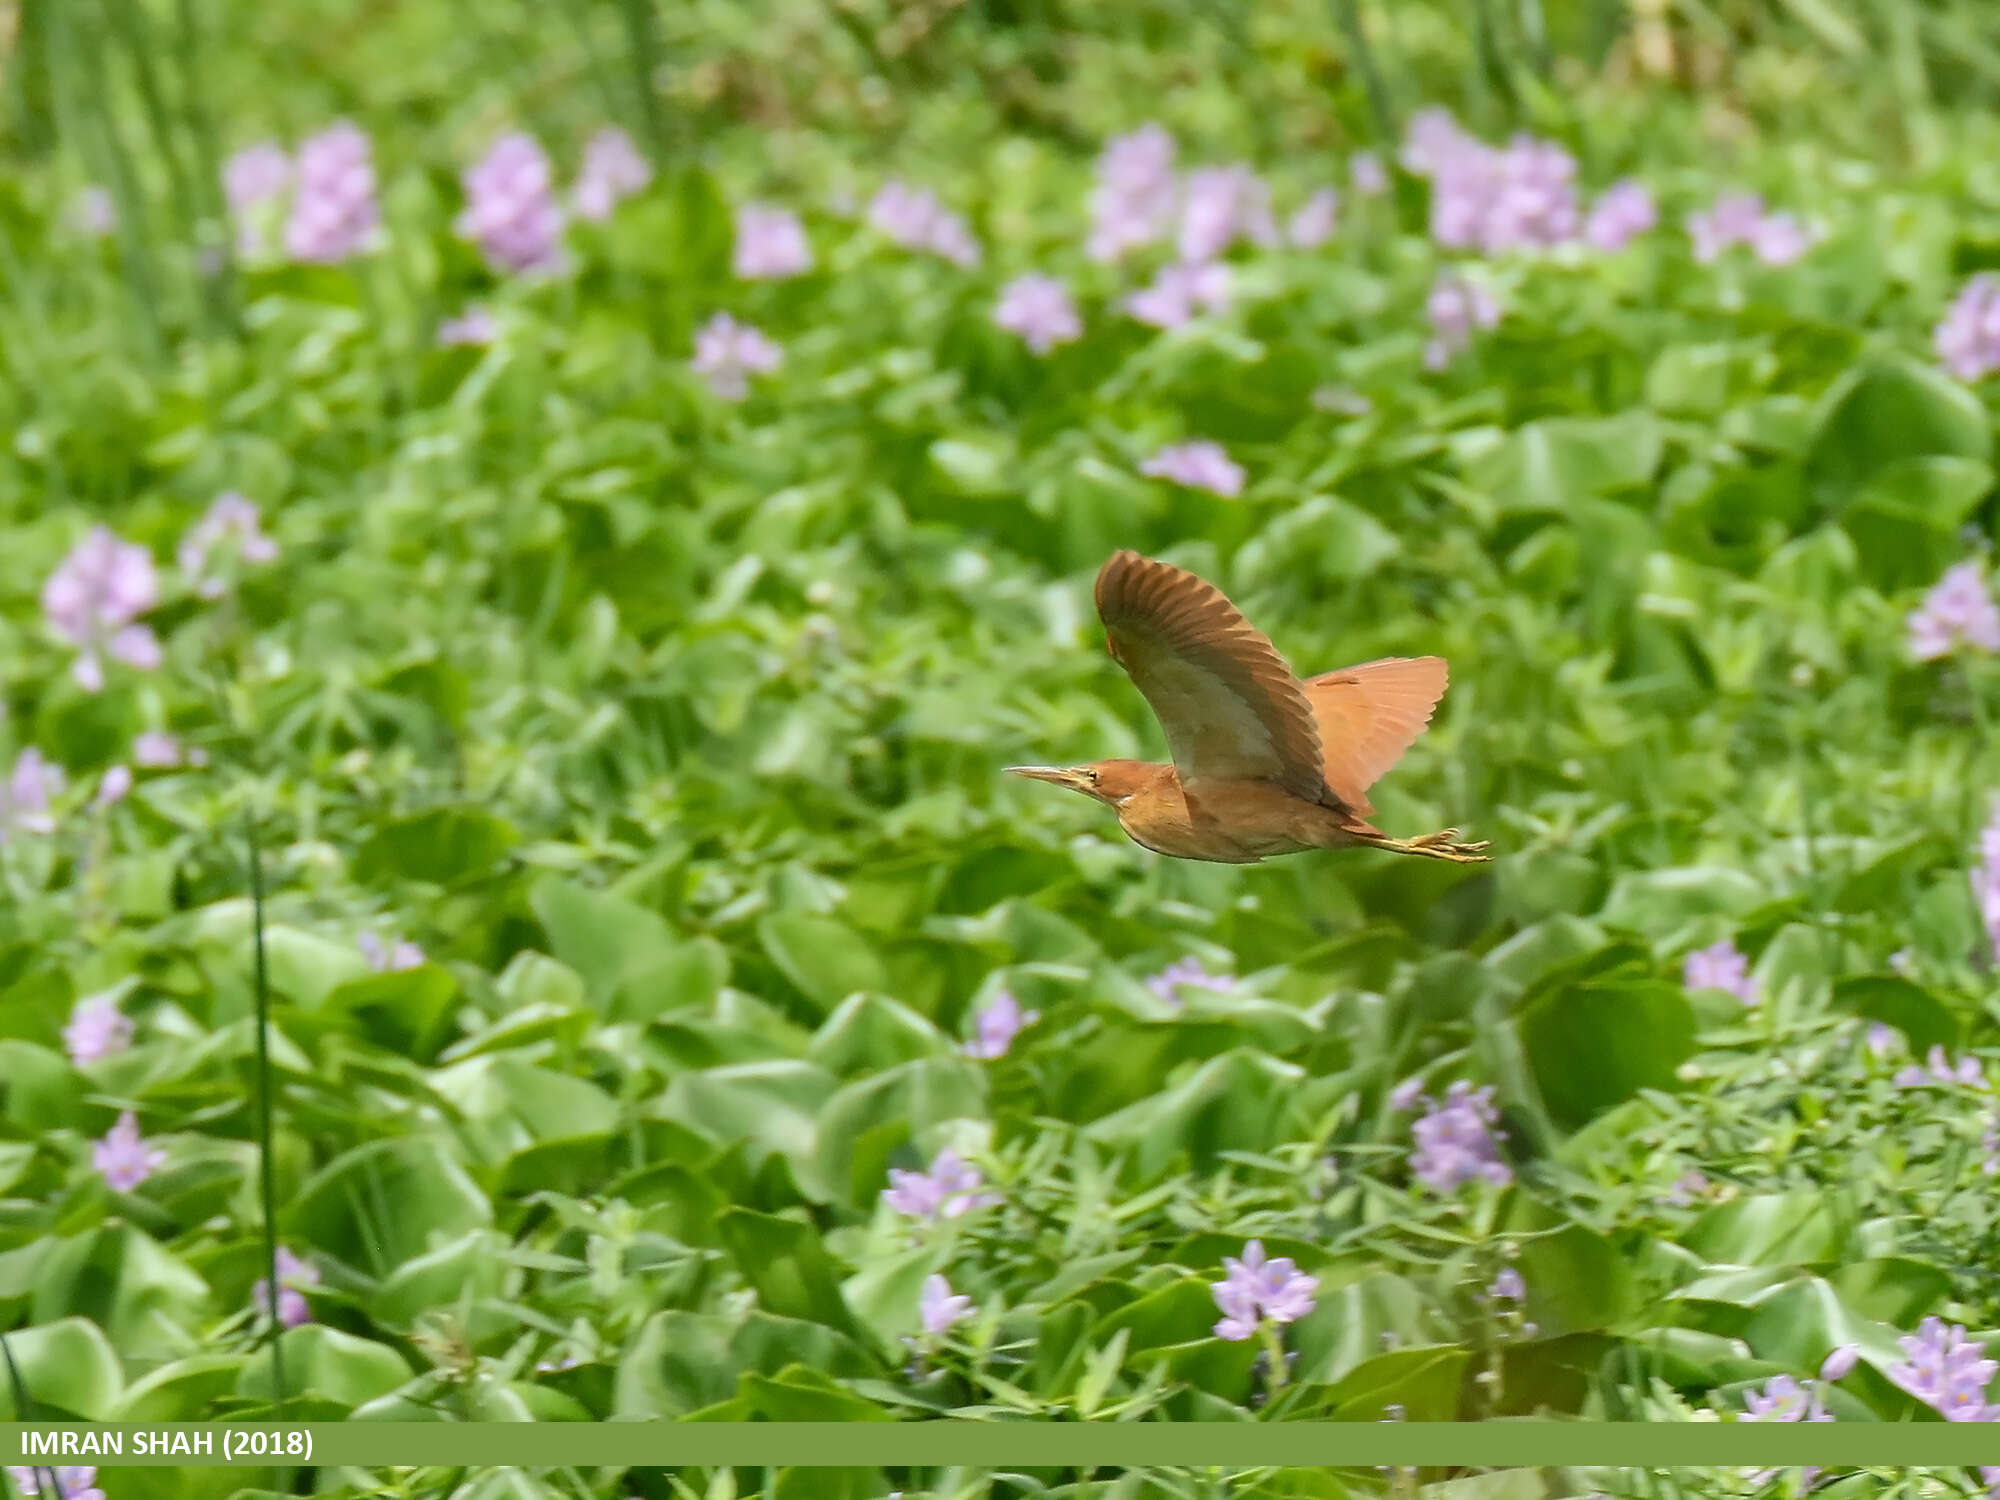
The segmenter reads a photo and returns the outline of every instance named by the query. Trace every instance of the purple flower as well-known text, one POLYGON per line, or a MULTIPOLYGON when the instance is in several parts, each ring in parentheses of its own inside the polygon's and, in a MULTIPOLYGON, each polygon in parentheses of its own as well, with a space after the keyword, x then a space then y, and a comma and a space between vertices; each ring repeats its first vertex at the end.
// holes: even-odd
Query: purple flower
POLYGON ((174 735, 163 730, 146 730, 135 737, 132 749, 132 760, 135 765, 142 768, 172 768, 183 764, 184 759, 191 764, 203 764, 206 758, 199 750, 187 755, 174 735))
POLYGON ((129 1191, 141 1183, 166 1161, 165 1151, 149 1145, 141 1138, 135 1114, 129 1109, 122 1113, 107 1136, 93 1145, 92 1164, 115 1191, 129 1191))
POLYGON ((209 571, 210 558, 218 549, 229 548, 242 563, 265 564, 277 558, 276 542, 261 531, 259 507, 242 495, 232 491, 218 495, 203 518, 188 530, 177 548, 177 563, 202 598, 220 598, 227 586, 223 570, 209 571))
POLYGON ((21 751, 5 784, 0 786, 0 845, 16 833, 48 834, 54 832, 55 822, 48 809, 50 800, 64 790, 65 778, 60 768, 49 763, 38 749, 30 747, 21 751))
POLYGON ((540 144, 530 135, 515 131, 497 139, 483 158, 461 175, 467 202, 454 227, 459 236, 478 244, 490 268, 500 273, 553 273, 564 265, 561 241, 565 218, 554 191, 552 165, 540 144))
POLYGON ((18 1493, 24 1497, 35 1497, 39 1500, 105 1500, 104 1491, 96 1486, 96 1468, 88 1466, 26 1467, 10 1466, 7 1471, 18 1493), (53 1476, 54 1488, 46 1491, 40 1487, 53 1476))
POLYGON ((81 999, 74 1007, 62 1033, 66 1050, 74 1064, 83 1065, 125 1051, 130 1045, 134 1032, 134 1022, 119 1010, 116 997, 109 993, 81 999))
POLYGON ((1517 1269, 1510 1266, 1502 1269, 1487 1290, 1487 1296, 1492 1299, 1520 1302, 1525 1299, 1526 1289, 1524 1280, 1517 1269))
POLYGON ((1912 948, 1906 946, 1889 954, 1887 960, 1888 967, 1897 974, 1908 976, 1913 973, 1915 965, 1915 954, 1912 948))
POLYGON ((77 232, 92 238, 104 238, 113 232, 117 224, 115 203, 110 193, 102 187, 91 185, 80 190, 72 201, 68 216, 70 227, 77 232))
POLYGON ((418 968, 427 962, 426 956, 419 946, 394 934, 386 943, 372 931, 364 930, 357 937, 357 945, 371 970, 378 972, 394 972, 418 968))
POLYGON ((1690 1169, 1681 1174, 1665 1193, 1657 1195, 1656 1201, 1678 1207, 1685 1207, 1706 1193, 1710 1185, 1705 1175, 1698 1170, 1690 1169))
POLYGON ((979 265, 981 249, 964 220, 949 210, 928 189, 914 188, 898 180, 891 180, 880 189, 869 206, 868 222, 902 248, 929 252, 967 269, 979 265))
POLYGON ((993 1195, 978 1192, 984 1181, 979 1170, 961 1159, 955 1150, 941 1150, 926 1173, 890 1168, 888 1175, 892 1186, 882 1191, 882 1199, 894 1212, 925 1220, 956 1217, 999 1200, 993 1195))
POLYGON ((1204 489, 1226 498, 1234 498, 1242 492, 1246 472, 1231 459, 1219 444, 1204 439, 1164 447, 1140 465, 1140 474, 1165 479, 1185 487, 1204 489))
POLYGON ((1583 239, 1594 248, 1608 252, 1623 249, 1634 237, 1655 227, 1658 220, 1657 210, 1650 192, 1642 183, 1630 178, 1615 182, 1601 194, 1584 222, 1583 239))
POLYGON ((41 603, 51 630, 79 650, 71 673, 87 691, 100 691, 104 682, 100 652, 145 671, 158 667, 163 659, 160 645, 149 628, 130 623, 157 603, 158 585, 151 554, 142 546, 122 542, 107 527, 99 525, 80 541, 51 575, 42 592, 41 603))
POLYGON ((1819 1375, 1820 1382, 1836 1383, 1850 1373, 1858 1361, 1859 1345, 1848 1344, 1837 1347, 1828 1354, 1822 1364, 1819 1375))
POLYGON ((1954 1066, 1942 1044, 1936 1044, 1929 1049, 1924 1066, 1910 1065, 1898 1071, 1893 1078, 1898 1087, 1957 1086, 1984 1089, 1988 1084, 1978 1060, 1969 1055, 1963 1057, 1954 1066))
POLYGON ((732 270, 741 279, 783 279, 812 270, 813 255, 800 218, 786 209, 752 202, 744 204, 737 209, 732 270))
MULTIPOLYGON (((321 1278, 316 1268, 298 1258, 289 1249, 280 1246, 276 1253, 279 1288, 278 1317, 281 1327, 292 1328, 311 1321, 310 1307, 303 1293, 296 1289, 300 1285, 317 1285, 321 1278)), ((261 1313, 268 1316, 270 1311, 269 1278, 259 1278, 252 1288, 252 1305, 261 1313)))
POLYGON ((1145 984, 1162 1002, 1178 1007, 1182 1002, 1177 990, 1184 986, 1226 993, 1235 987, 1233 977, 1209 974, 1199 959, 1191 957, 1173 963, 1160 973, 1147 978, 1145 984))
POLYGON ((1430 236, 1440 245, 1452 249, 1477 249, 1492 255, 1514 249, 1555 246, 1577 238, 1581 221, 1574 157, 1557 144, 1522 132, 1501 149, 1487 146, 1461 129, 1447 110, 1423 110, 1410 124, 1402 159, 1411 170, 1432 179, 1430 236))
POLYGON ((1684 960, 1683 979, 1687 989, 1717 989, 1734 995, 1747 1007, 1759 1005, 1761 1000, 1755 983, 1748 975, 1748 958, 1737 950, 1732 940, 1724 939, 1706 948, 1689 953, 1684 960))
POLYGON ((1265 247, 1275 246, 1279 238, 1271 215, 1269 186, 1246 165, 1195 169, 1184 180, 1178 245, 1180 258, 1184 263, 1201 264, 1219 258, 1240 239, 1265 247))
POLYGON ((459 316, 442 320, 437 327, 436 340, 440 347, 466 346, 482 346, 490 344, 497 335, 497 323, 490 311, 484 306, 467 306, 459 316))
POLYGON ((300 145, 296 165, 296 187, 285 231, 286 250, 295 260, 333 265, 363 251, 379 224, 375 175, 369 138, 350 122, 342 121, 307 139, 300 145))
POLYGON ((238 226, 238 253, 251 258, 264 253, 279 203, 292 179, 292 160, 276 142, 261 142, 234 153, 225 164, 223 175, 225 196, 230 216, 238 226))
POLYGON ((1719 197, 1708 210, 1689 215, 1686 225, 1697 262, 1712 262, 1733 245, 1747 245, 1759 259, 1773 266, 1788 265, 1800 258, 1812 244, 1813 236, 1789 213, 1766 213, 1762 198, 1749 194, 1730 194, 1719 197))
POLYGON ((1082 335, 1081 321, 1065 284, 1058 279, 1029 272, 1009 282, 1003 289, 993 317, 998 326, 1021 337, 1036 355, 1045 355, 1058 345, 1075 341, 1082 335))
POLYGON ((1396 1113, 1413 1112, 1428 1100, 1421 1075, 1413 1075, 1391 1090, 1387 1100, 1389 1108, 1396 1113))
POLYGON ((1980 861, 1970 872, 1976 906, 1993 950, 1995 962, 2000 964, 2000 798, 1996 798, 1989 821, 1982 831, 1979 845, 1980 861))
POLYGON ((1479 284, 1447 269, 1440 273, 1427 297, 1426 310, 1434 334, 1423 355, 1426 369, 1441 370, 1458 354, 1469 348, 1475 331, 1495 327, 1501 316, 1498 304, 1479 284))
POLYGON ((1964 380, 1976 380, 2000 368, 2000 275, 1982 271, 1967 282, 1935 329, 1934 340, 1939 359, 1954 376, 1964 380))
POLYGON ((932 1274, 926 1278, 922 1290, 920 1306, 923 1328, 926 1335, 934 1338, 943 1334, 957 1323, 972 1316, 972 1300, 969 1296, 953 1293, 947 1278, 941 1274, 932 1274))
POLYGON ((1980 1346, 1968 1340, 1964 1327, 1945 1324, 1937 1315, 1924 1318, 1918 1333, 1898 1339, 1906 1360, 1890 1366, 1886 1374, 1897 1385, 1952 1421, 1990 1422, 2000 1419, 2000 1408, 1985 1401, 1986 1388, 2000 1364, 1983 1356, 1980 1346))
POLYGON ((1747 1392, 1745 1396, 1746 1409, 1743 1420, 1763 1422, 1833 1421, 1832 1413, 1826 1411, 1819 1393, 1809 1382, 1803 1384, 1788 1373, 1771 1377, 1762 1391, 1747 1392))
POLYGON ((626 132, 615 127, 604 127, 587 141, 573 197, 575 214, 586 220, 599 221, 607 219, 620 201, 643 190, 652 181, 653 169, 626 132))
POLYGON ((776 371, 782 361, 782 350, 753 326, 738 321, 726 313, 717 313, 698 331, 692 368, 705 379, 714 395, 725 400, 741 400, 748 394, 748 376, 776 371))
POLYGON ((1135 132, 1109 140, 1097 163, 1097 180, 1090 199, 1092 228, 1086 249, 1091 259, 1102 262, 1118 260, 1129 251, 1155 242, 1165 234, 1172 221, 1179 190, 1175 168, 1176 146, 1172 136, 1159 124, 1148 124, 1135 132))
POLYGON ((1152 284, 1126 297, 1123 304, 1130 317, 1158 328, 1176 328, 1192 320, 1199 311, 1215 311, 1227 305, 1230 283, 1227 268, 1218 263, 1168 265, 1158 271, 1152 284))
POLYGON ((1387 169, 1378 155, 1371 151, 1359 151, 1349 158, 1349 180, 1355 191, 1368 196, 1380 195, 1389 189, 1390 181, 1387 169))
POLYGON ((1293 248, 1304 249, 1316 248, 1330 240, 1336 230, 1339 202, 1337 192, 1331 188, 1322 188, 1313 193, 1291 217, 1286 228, 1286 238, 1293 248))
POLYGON ((1925 597, 1919 608, 1907 617, 1910 653, 1915 660, 1932 660, 1949 654, 1962 645, 1984 652, 2000 652, 2000 610, 1982 582, 1981 565, 1974 559, 1952 565, 1925 597))
POLYGON ((1475 1089, 1463 1081, 1452 1084, 1442 1105, 1432 1100, 1429 1112, 1413 1124, 1414 1149, 1408 1162, 1414 1175, 1433 1191, 1443 1195, 1456 1191, 1464 1182, 1479 1179, 1503 1186, 1512 1180, 1511 1169, 1498 1158, 1496 1142, 1506 1136, 1497 1129, 1498 1119, 1491 1085, 1475 1089))
POLYGON ((965 1052, 974 1058, 993 1059, 1005 1055, 1016 1035, 1039 1018, 1039 1011, 1023 1012, 1017 1000, 1008 992, 1003 991, 978 1012, 976 1020, 977 1037, 964 1045, 965 1052))
POLYGON ((134 782, 133 773, 129 765, 115 764, 106 769, 93 802, 101 809, 112 806, 129 794, 134 782))
POLYGON ((1262 1321, 1285 1325, 1312 1312, 1318 1278, 1300 1272, 1288 1256, 1267 1261, 1261 1241, 1253 1239, 1247 1244, 1242 1258, 1224 1257, 1225 1278, 1212 1287, 1212 1295, 1225 1316, 1213 1326, 1217 1337, 1238 1342, 1253 1337, 1262 1321))
POLYGON ((1866 1044, 1870 1054, 1880 1059, 1886 1057, 1899 1048, 1902 1040, 1900 1033, 1882 1022, 1874 1022, 1869 1025, 1866 1032, 1866 1044))

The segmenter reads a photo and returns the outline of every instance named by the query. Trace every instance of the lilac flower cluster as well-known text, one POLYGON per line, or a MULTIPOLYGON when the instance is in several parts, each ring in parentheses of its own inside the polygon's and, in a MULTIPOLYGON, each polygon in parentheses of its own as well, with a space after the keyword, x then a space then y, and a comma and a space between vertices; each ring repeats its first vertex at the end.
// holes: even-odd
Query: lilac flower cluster
POLYGON ((926 1172, 889 1169, 890 1185, 881 1194, 883 1202, 898 1214, 928 1221, 956 1217, 998 1201, 996 1195, 980 1193, 984 1178, 977 1168, 963 1161, 957 1152, 946 1148, 937 1155, 926 1172))
POLYGON ((1907 617, 1910 654, 1919 662, 1947 656, 1962 646, 1985 652, 2000 652, 2000 609, 1983 582, 1981 564, 1974 559, 1952 565, 1925 597, 1921 605, 1907 617))
POLYGON ((1979 861, 1970 872, 1976 906, 1996 963, 2000 963, 2000 799, 1995 799, 1989 820, 1982 830, 1978 847, 1979 861))
POLYGON ((293 165, 291 158, 275 141, 254 144, 234 153, 224 166, 224 193, 230 216, 237 226, 238 253, 247 258, 261 257, 269 249, 281 202, 292 183, 293 165))
POLYGON ((357 946, 370 969, 378 973, 403 971, 423 966, 427 961, 424 951, 416 944, 393 934, 386 942, 372 931, 364 930, 356 937, 357 946))
POLYGON ((975 1023, 977 1036, 964 1044, 965 1054, 978 1059, 995 1059, 1005 1055, 1019 1032, 1039 1019, 1039 1011, 1024 1011, 1011 993, 1003 991, 977 1013, 975 1023))
POLYGON ((1140 473, 1149 477, 1162 478, 1184 487, 1203 489, 1227 499, 1239 496, 1245 484, 1245 470, 1231 459, 1221 445, 1207 440, 1197 440, 1164 447, 1140 465, 1140 473))
POLYGON ((1622 249, 1634 238, 1656 227, 1658 220, 1657 209, 1650 191, 1634 179, 1621 179, 1607 188, 1592 207, 1585 220, 1582 233, 1584 241, 1596 250, 1612 252, 1622 249))
POLYGON ((973 1312, 972 1298, 962 1294, 954 1294, 948 1279, 943 1274, 931 1274, 923 1284, 920 1300, 920 1315, 925 1336, 938 1338, 957 1323, 971 1317, 973 1312))
POLYGON ((811 249, 800 219, 788 210, 751 201, 737 208, 732 263, 733 274, 744 280, 776 280, 804 274, 814 266, 811 249))
POLYGON ((597 222, 608 218, 619 202, 640 192, 653 180, 653 169, 626 132, 613 126, 597 131, 586 144, 578 179, 573 190, 572 203, 577 217, 597 222))
POLYGON ((1295 249, 1311 249, 1319 247, 1331 239, 1337 227, 1339 203, 1338 193, 1333 188, 1321 188, 1313 193, 1287 220, 1284 239, 1295 249))
POLYGON ((379 225, 375 174, 369 138, 353 124, 342 121, 302 142, 295 165, 295 190, 285 230, 285 248, 294 260, 335 265, 365 250, 379 225))
POLYGON ((491 269, 501 273, 554 273, 563 267, 562 237, 565 219, 555 193, 553 168, 542 146, 527 133, 513 132, 501 136, 479 161, 462 173, 466 201, 455 227, 460 236, 477 244, 491 269))
POLYGON ((77 1002, 63 1031, 65 1048, 73 1063, 83 1065, 125 1051, 130 1045, 134 1031, 134 1022, 120 1011, 115 994, 104 994, 85 998, 77 1002))
POLYGON ((1755 982, 1749 975, 1747 957, 1736 949, 1732 939, 1724 939, 1707 948, 1690 952, 1684 960, 1683 975, 1684 986, 1689 989, 1716 989, 1732 994, 1747 1007, 1758 1006, 1762 1001, 1755 982))
POLYGON ((723 400, 738 401, 747 397, 750 375, 774 372, 782 363, 782 350, 759 330, 725 313, 716 313, 697 333, 692 368, 705 379, 714 395, 723 400))
POLYGON ((150 1176, 167 1160, 164 1151, 147 1144, 141 1136, 134 1111, 123 1111, 108 1134, 93 1145, 92 1165, 115 1191, 128 1192, 150 1176))
POLYGON ((1139 322, 1162 329, 1178 327, 1192 320, 1199 312, 1219 310, 1229 302, 1230 279, 1227 267, 1218 263, 1172 264, 1160 268, 1151 284, 1125 297, 1123 305, 1127 313, 1139 322))
POLYGON ((1116 261, 1133 250, 1155 242, 1170 228, 1179 197, 1175 142, 1163 126, 1151 124, 1109 141, 1098 159, 1095 184, 1089 201, 1092 225, 1086 252, 1096 261, 1116 261))
MULTIPOLYGON (((276 1256, 279 1290, 277 1313, 280 1325, 287 1328, 296 1327, 311 1321, 310 1307, 303 1293, 297 1289, 301 1285, 317 1285, 321 1279, 318 1270, 282 1246, 277 1249, 276 1256)), ((266 1317, 270 1314, 269 1278, 259 1278, 252 1288, 252 1305, 266 1317)))
POLYGON ((1045 355, 1059 345, 1076 341, 1083 333, 1081 320, 1065 284, 1059 279, 1030 272, 1014 279, 1004 286, 994 313, 994 324, 1019 336, 1036 355, 1045 355))
POLYGON ((1231 976, 1209 974, 1198 958, 1191 957, 1175 962, 1159 973, 1148 977, 1145 982, 1154 995, 1167 1004, 1177 1007, 1183 1003, 1177 991, 1183 986, 1226 992, 1233 989, 1235 981, 1231 976))
POLYGON ((497 321, 489 310, 480 306, 470 306, 457 316, 441 320, 436 331, 436 339, 439 347, 482 346, 490 344, 498 334, 497 321))
POLYGON ((1212 1287, 1213 1298, 1224 1315, 1213 1327, 1217 1337, 1238 1342, 1253 1337, 1265 1322, 1279 1326, 1302 1318, 1313 1310, 1318 1278, 1300 1272, 1290 1257, 1267 1259, 1261 1241, 1253 1239, 1247 1243, 1242 1258, 1224 1257, 1225 1278, 1212 1287))
POLYGON ((158 581, 151 555, 143 546, 123 542, 108 528, 99 524, 65 558, 45 584, 41 598, 43 612, 53 632, 78 650, 71 674, 86 691, 96 692, 104 686, 103 655, 146 671, 161 665, 162 650, 151 629, 134 621, 158 602, 158 581))
POLYGON ((219 551, 231 550, 242 563, 266 564, 277 557, 276 543, 262 531, 259 507, 242 495, 232 491, 219 495, 202 518, 186 533, 177 550, 177 563, 200 597, 214 600, 225 592, 227 585, 223 571, 210 569, 211 557, 219 551))
POLYGON ((1985 271, 1973 276, 1961 290, 1934 331, 1934 342, 1940 360, 1953 375, 1966 381, 1982 378, 2000 367, 2000 275, 1985 271))
POLYGON ((5 783, 0 785, 0 845, 18 833, 48 834, 54 831, 55 823, 49 809, 50 801, 64 790, 65 779, 61 768, 48 762, 38 749, 30 747, 20 752, 5 783))
POLYGON ((1187 173, 1181 188, 1181 211, 1177 245, 1182 264, 1201 265, 1221 257, 1240 239, 1266 249, 1275 247, 1280 239, 1272 216, 1269 185, 1246 165, 1198 168, 1187 173))
POLYGON ((891 180, 878 191, 867 210, 870 224, 902 248, 932 253, 965 269, 976 267, 982 259, 981 249, 965 221, 950 210, 929 190, 913 187, 899 180, 891 180))
POLYGON ((1425 368, 1439 370, 1470 346, 1474 331, 1496 327, 1501 315, 1497 302, 1478 283, 1447 269, 1439 274, 1427 298, 1426 308, 1433 335, 1424 352, 1425 368))
POLYGON ((1719 197, 1708 209, 1690 214, 1686 225, 1696 260, 1705 263, 1715 261, 1731 246, 1747 245, 1760 261, 1772 266, 1790 265, 1802 257, 1814 242, 1811 234, 1791 213, 1767 212, 1762 198, 1749 194, 1729 194, 1719 197))
POLYGON ((1906 1359, 1890 1366, 1886 1373, 1894 1383, 1951 1421, 1982 1422, 2000 1421, 2000 1406, 1987 1403, 1986 1391, 2000 1363, 1985 1357, 1981 1346, 1968 1339, 1964 1327, 1945 1324, 1941 1318, 1930 1315, 1923 1320, 1917 1334, 1898 1339, 1906 1359))
POLYGON ((1952 1086, 1985 1089, 1988 1081, 1978 1060, 1968 1055, 1953 1065, 1943 1045, 1933 1045, 1928 1051, 1924 1066, 1908 1065, 1897 1072, 1893 1081, 1900 1087, 1952 1086))
POLYGON ((1452 1193, 1469 1180, 1483 1180, 1501 1186, 1512 1181, 1511 1169, 1498 1157, 1497 1143, 1507 1136, 1497 1128, 1499 1119, 1491 1085, 1475 1088, 1463 1081, 1452 1083, 1442 1102, 1411 1088, 1408 1081, 1391 1095, 1391 1106, 1406 1111, 1422 1103, 1428 1112, 1412 1125, 1415 1147, 1408 1161, 1413 1174, 1431 1190, 1442 1195, 1452 1193))

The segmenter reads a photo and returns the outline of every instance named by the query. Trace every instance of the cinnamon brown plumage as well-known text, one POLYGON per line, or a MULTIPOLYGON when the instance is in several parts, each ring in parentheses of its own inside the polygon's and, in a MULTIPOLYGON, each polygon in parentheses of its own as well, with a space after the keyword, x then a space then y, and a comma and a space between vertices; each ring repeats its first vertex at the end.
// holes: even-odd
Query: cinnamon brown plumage
POLYGON ((1010 772, 1081 791, 1113 808, 1128 836, 1149 849, 1179 857, 1241 864, 1308 849, 1362 845, 1457 862, 1481 862, 1487 843, 1459 843, 1456 828, 1403 841, 1391 838, 1368 822, 1374 811, 1365 794, 1424 731, 1448 683, 1442 658, 1385 658, 1300 681, 1275 648, 1217 588, 1184 569, 1122 549, 1107 561, 1096 580, 1096 601, 1111 653, 1146 698, 1164 729, 1172 764, 1116 760, 1069 767, 1010 766, 1010 772))

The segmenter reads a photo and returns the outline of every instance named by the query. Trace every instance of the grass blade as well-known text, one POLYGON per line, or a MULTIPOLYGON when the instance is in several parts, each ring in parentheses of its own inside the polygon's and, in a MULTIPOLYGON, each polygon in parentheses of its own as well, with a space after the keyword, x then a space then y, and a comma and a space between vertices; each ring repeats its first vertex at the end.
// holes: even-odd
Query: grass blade
POLYGON ((253 917, 255 1019, 259 1109, 260 1195, 265 1245, 267 1318, 266 1337, 269 1344, 276 1411, 280 1421, 285 1415, 286 1391, 280 1342, 279 1291, 272 1136, 273 1094, 268 1044, 270 1009, 264 915, 264 894, 259 837, 254 806, 246 810, 245 823, 253 917))

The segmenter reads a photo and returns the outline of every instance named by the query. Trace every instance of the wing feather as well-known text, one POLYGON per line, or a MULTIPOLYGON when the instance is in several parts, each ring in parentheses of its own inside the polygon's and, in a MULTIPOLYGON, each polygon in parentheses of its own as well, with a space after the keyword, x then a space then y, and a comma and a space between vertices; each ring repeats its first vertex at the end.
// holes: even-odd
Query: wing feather
POLYGON ((1184 785, 1207 780, 1267 780, 1308 801, 1327 801, 1318 726, 1299 681, 1270 641, 1253 627, 1217 588, 1189 572, 1123 549, 1109 558, 1097 578, 1096 601, 1111 653, 1139 688, 1162 725, 1175 766, 1184 785))
POLYGON ((1302 685, 1316 722, 1323 753, 1323 775, 1334 796, 1364 818, 1374 811, 1366 796, 1368 789, 1394 766, 1426 729, 1448 685, 1447 663, 1440 657, 1381 659, 1308 678, 1302 685))

